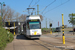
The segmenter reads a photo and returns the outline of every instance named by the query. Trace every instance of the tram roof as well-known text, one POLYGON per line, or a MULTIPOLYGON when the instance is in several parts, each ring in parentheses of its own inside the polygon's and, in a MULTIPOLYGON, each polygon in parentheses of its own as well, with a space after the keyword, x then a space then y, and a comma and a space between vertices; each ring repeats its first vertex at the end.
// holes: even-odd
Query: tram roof
POLYGON ((41 20, 39 15, 30 15, 26 17, 26 20, 36 19, 40 19, 41 20))

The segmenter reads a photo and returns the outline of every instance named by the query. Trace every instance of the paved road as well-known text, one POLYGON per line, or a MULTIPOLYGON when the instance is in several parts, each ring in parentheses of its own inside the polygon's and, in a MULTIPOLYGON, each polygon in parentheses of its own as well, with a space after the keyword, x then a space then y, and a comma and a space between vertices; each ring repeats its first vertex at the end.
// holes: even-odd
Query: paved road
POLYGON ((13 41, 7 45, 8 46, 4 49, 7 50, 63 50, 66 49, 64 50, 69 49, 70 50, 75 48, 75 44, 74 46, 75 42, 75 38, 74 40, 75 35, 71 35, 69 31, 69 35, 68 32, 65 32, 66 40, 66 44, 63 45, 62 42, 62 33, 60 31, 58 35, 58 33, 53 33, 52 35, 48 34, 45 34, 41 36, 39 40, 37 39, 31 40, 33 39, 28 39, 23 35, 19 35, 15 36, 13 41), (68 38, 69 36, 70 38, 68 38), (71 37, 72 37, 73 38, 71 38, 71 37))
POLYGON ((25 35, 18 35, 16 36, 15 37, 15 38, 12 43, 9 43, 5 49, 6 50, 48 50, 48 49, 35 42, 34 40, 27 39, 27 38, 23 36, 25 35))

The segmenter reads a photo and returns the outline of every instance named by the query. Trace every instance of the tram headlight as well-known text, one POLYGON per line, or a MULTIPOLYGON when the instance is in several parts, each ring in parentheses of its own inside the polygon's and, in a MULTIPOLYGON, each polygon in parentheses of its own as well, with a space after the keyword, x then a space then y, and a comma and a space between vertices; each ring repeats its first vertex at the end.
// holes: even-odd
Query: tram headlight
POLYGON ((32 35, 34 35, 33 32, 32 35))
POLYGON ((39 33, 36 34, 39 35, 39 33))

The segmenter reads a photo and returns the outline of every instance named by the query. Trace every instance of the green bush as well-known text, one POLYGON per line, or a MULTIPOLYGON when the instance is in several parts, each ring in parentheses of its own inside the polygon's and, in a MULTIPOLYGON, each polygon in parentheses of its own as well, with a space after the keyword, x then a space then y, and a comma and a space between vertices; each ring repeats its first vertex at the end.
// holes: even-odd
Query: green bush
POLYGON ((42 32, 47 31, 51 30, 48 28, 42 28, 42 32))
MULTIPOLYGON (((42 28, 42 32, 49 33, 50 32, 50 28, 42 28)), ((52 28, 52 32, 55 32, 56 28, 52 28)))
POLYGON ((2 18, 0 16, 0 26, 2 26, 2 18))
POLYGON ((0 50, 4 50, 5 47, 7 43, 12 42, 12 41, 14 38, 13 39, 13 34, 9 32, 9 34, 7 30, 6 30, 2 27, 0 27, 0 50))
POLYGON ((15 38, 13 38, 13 34, 9 32, 7 32, 7 36, 8 36, 7 42, 13 42, 11 41, 15 38))
POLYGON ((6 45, 7 38, 7 34, 5 33, 6 31, 4 28, 0 27, 0 48, 7 46, 6 45))

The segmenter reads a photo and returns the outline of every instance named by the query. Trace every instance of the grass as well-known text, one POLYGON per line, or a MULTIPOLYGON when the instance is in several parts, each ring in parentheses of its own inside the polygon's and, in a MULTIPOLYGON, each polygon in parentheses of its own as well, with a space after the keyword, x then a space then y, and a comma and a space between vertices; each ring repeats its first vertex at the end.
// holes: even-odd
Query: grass
POLYGON ((64 31, 72 31, 74 29, 72 28, 64 28, 64 31))

